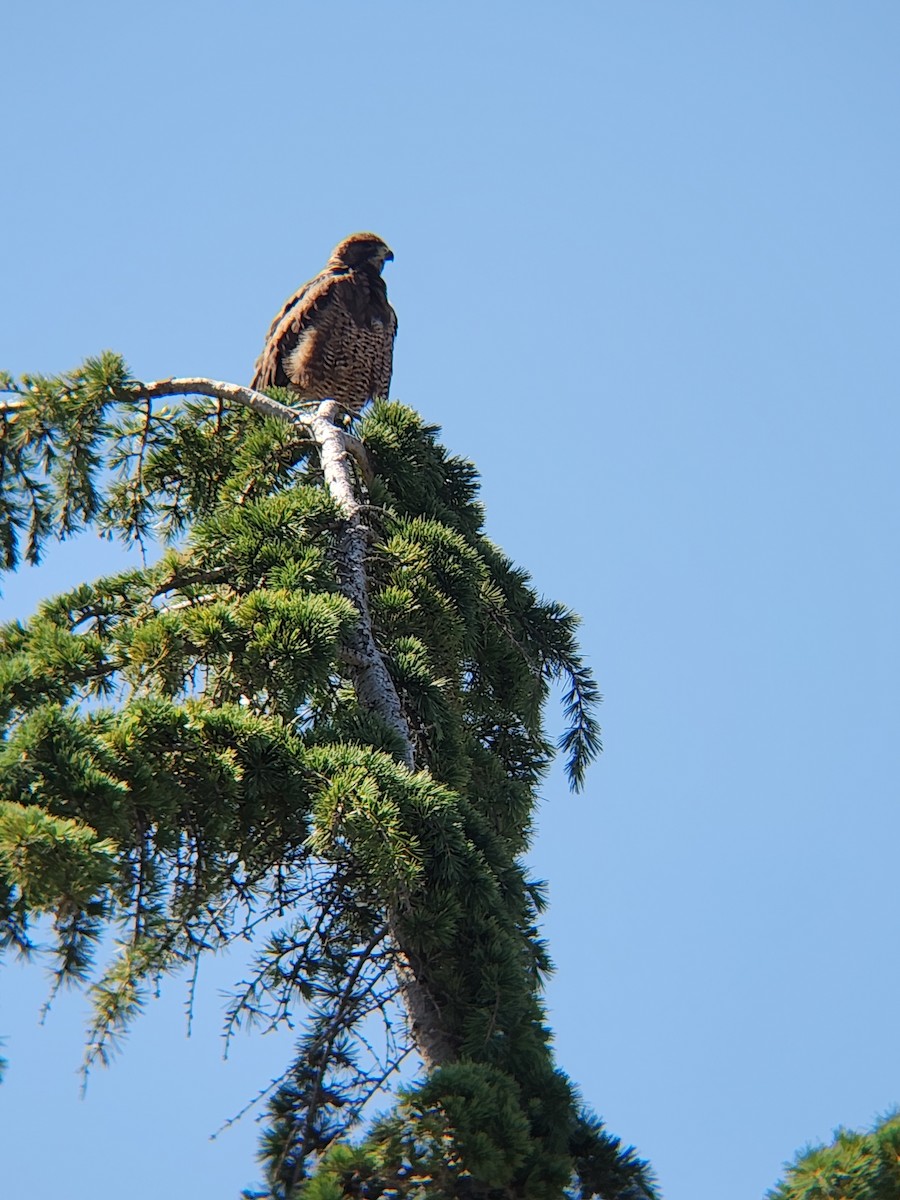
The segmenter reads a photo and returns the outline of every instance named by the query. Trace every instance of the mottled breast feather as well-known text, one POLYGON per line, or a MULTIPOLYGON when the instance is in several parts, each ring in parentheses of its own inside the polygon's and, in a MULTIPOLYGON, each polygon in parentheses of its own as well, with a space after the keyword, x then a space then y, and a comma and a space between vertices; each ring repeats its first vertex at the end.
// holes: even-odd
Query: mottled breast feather
POLYGON ((389 395, 397 318, 387 299, 386 287, 380 273, 381 262, 365 262, 353 266, 337 265, 333 254, 328 267, 303 286, 285 304, 272 323, 262 353, 257 362, 251 386, 259 391, 276 386, 289 388, 305 401, 334 399, 356 415, 370 398, 389 395))

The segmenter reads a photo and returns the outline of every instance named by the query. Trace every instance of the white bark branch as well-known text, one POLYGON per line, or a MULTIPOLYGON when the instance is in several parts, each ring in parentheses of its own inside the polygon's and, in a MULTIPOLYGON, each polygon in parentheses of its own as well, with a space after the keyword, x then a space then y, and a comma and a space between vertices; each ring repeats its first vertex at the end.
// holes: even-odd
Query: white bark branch
POLYGON ((374 637, 368 599, 368 583, 366 561, 369 530, 361 518, 362 507, 355 493, 353 474, 345 434, 332 422, 342 408, 336 402, 326 401, 319 406, 308 425, 319 449, 321 465, 329 492, 345 518, 345 526, 338 539, 338 567, 341 590, 359 611, 360 618, 349 649, 364 666, 350 667, 358 696, 364 707, 379 714, 399 736, 403 746, 403 758, 410 771, 415 769, 413 742, 397 691, 374 637))
MULTIPOLYGON (((356 495, 346 436, 332 421, 344 411, 336 402, 327 401, 320 405, 310 423, 312 434, 319 448, 321 465, 329 492, 346 518, 346 524, 338 542, 338 567, 342 591, 360 612, 360 620, 349 648, 356 661, 347 664, 360 701, 366 708, 379 714, 400 737, 404 750, 404 760, 410 771, 415 770, 415 757, 412 739, 397 691, 375 641, 368 601, 366 558, 369 531, 362 518, 363 507, 356 495)), ((438 1006, 427 984, 422 984, 404 949, 397 912, 389 912, 389 922, 392 938, 398 949, 395 970, 415 1043, 427 1070, 453 1059, 453 1050, 443 1031, 438 1006)))
POLYGON ((250 408, 262 415, 276 418, 292 424, 307 424, 309 418, 296 409, 280 403, 253 389, 226 382, 197 377, 175 377, 147 383, 130 382, 124 390, 131 395, 153 399, 175 396, 200 395, 223 400, 250 408))

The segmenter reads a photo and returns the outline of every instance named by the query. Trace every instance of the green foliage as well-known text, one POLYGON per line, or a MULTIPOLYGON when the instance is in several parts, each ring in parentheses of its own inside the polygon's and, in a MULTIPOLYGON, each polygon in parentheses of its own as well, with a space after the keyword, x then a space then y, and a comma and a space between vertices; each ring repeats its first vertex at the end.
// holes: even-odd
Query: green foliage
POLYGON ((259 951, 249 978, 232 999, 228 1029, 303 1020, 293 1061, 270 1095, 262 1151, 270 1197, 521 1195, 529 1197, 652 1195, 647 1168, 580 1109, 569 1083, 553 1066, 539 990, 550 963, 537 931, 542 891, 522 869, 538 788, 555 750, 544 735, 543 712, 553 684, 562 681, 567 728, 560 743, 575 788, 599 747, 596 687, 577 650, 575 614, 535 594, 530 579, 485 538, 474 467, 447 454, 412 409, 376 403, 358 429, 377 472, 366 493, 369 598, 374 634, 400 697, 421 770, 409 772, 396 730, 359 703, 353 684, 356 609, 341 589, 340 517, 303 429, 205 399, 154 407, 115 355, 105 354, 64 377, 1 381, 10 398, 0 417, 0 551, 6 567, 38 557, 46 541, 91 525, 103 534, 146 543, 182 539, 153 565, 77 586, 0 631, 0 916, 5 940, 29 951, 33 917, 53 913, 59 979, 89 979, 95 1008, 89 1055, 107 1060, 159 977, 239 938, 254 938, 259 951), (403 979, 410 970, 433 1003, 447 1060, 407 1091, 357 1146, 349 1143, 370 1102, 416 1048, 403 1015, 403 979), (95 969, 102 934, 112 930, 121 949, 95 969))
POLYGON ((103 449, 110 433, 106 418, 107 406, 121 399, 128 376, 121 358, 108 352, 87 360, 83 366, 59 378, 25 377, 17 384, 9 375, 0 376, 0 389, 20 398, 16 405, 3 410, 0 431, 0 566, 14 568, 20 560, 19 533, 27 530, 26 557, 35 563, 48 536, 68 536, 98 516, 102 504, 97 478, 103 463, 103 449))
POLYGON ((110 883, 114 873, 114 844, 107 839, 100 839, 93 830, 72 820, 54 817, 35 805, 24 806, 7 802, 0 804, 0 861, 6 882, 18 891, 26 910, 36 913, 87 906, 110 883))
POLYGON ((900 1115, 893 1113, 882 1120, 868 1133, 838 1129, 830 1145, 808 1148, 800 1152, 793 1164, 788 1167, 784 1181, 768 1194, 768 1200, 896 1200, 900 1193, 900 1115))
MULTIPOLYGON (((630 1200, 649 1193, 650 1178, 646 1163, 604 1130, 601 1122, 587 1111, 574 1110, 570 1084, 556 1072, 544 1081, 543 1104, 523 1105, 520 1089, 508 1075, 486 1065, 463 1060, 437 1069, 421 1087, 403 1090, 392 1113, 376 1122, 364 1142, 357 1145, 333 1144, 322 1157, 317 1172, 304 1184, 303 1195, 310 1200, 362 1195, 370 1198, 435 1196, 466 1200, 476 1196, 553 1195, 578 1200, 595 1195, 617 1200, 630 1200), (536 1140, 534 1133, 543 1121, 556 1127, 555 1146, 536 1140)), ((277 1197, 289 1195, 282 1178, 272 1190, 277 1197)))

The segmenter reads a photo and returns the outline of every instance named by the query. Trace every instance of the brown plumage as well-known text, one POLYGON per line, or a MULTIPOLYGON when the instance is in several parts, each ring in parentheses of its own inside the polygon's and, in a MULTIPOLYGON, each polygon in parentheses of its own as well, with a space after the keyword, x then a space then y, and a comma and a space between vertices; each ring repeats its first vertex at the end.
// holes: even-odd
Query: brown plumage
POLYGON ((291 388, 304 401, 335 399, 352 414, 358 413, 368 400, 376 396, 387 397, 391 380, 393 347, 397 326, 396 316, 387 299, 386 286, 381 274, 384 263, 394 256, 384 241, 372 233, 355 233, 341 242, 333 251, 323 271, 305 284, 287 301, 271 325, 262 354, 257 362, 251 386, 259 391, 276 386, 291 388))

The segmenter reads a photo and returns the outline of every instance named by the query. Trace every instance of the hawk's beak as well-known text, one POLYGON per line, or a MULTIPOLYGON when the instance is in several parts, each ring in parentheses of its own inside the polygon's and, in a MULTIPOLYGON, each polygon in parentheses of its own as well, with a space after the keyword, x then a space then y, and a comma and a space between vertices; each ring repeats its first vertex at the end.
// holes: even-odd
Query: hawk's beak
POLYGON ((394 256, 393 252, 389 249, 387 249, 382 261, 385 262, 392 261, 394 260, 394 256))

